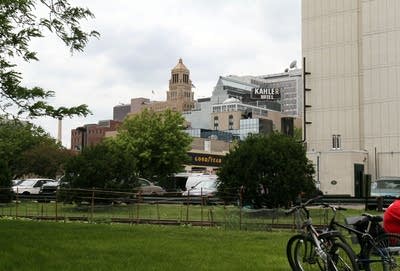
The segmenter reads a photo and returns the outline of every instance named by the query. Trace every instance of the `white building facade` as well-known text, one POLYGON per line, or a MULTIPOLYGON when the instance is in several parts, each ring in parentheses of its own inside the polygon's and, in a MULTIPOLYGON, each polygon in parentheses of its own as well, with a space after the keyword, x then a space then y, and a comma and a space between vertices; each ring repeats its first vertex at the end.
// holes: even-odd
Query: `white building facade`
POLYGON ((363 175, 370 174, 373 180, 382 176, 400 176, 400 17, 395 15, 400 13, 400 1, 396 0, 302 0, 302 52, 305 59, 305 71, 310 73, 306 78, 306 87, 312 91, 306 91, 306 104, 312 106, 306 108, 306 131, 307 153, 316 165, 318 182, 321 190, 326 194, 343 194, 361 197, 365 185, 363 175))

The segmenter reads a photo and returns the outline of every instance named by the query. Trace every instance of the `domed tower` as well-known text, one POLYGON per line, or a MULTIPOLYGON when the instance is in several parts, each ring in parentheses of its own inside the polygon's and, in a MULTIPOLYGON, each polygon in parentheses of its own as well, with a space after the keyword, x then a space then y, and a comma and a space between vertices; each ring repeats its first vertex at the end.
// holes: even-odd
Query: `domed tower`
POLYGON ((181 58, 180 58, 177 65, 171 70, 171 78, 169 81, 169 91, 167 91, 167 101, 176 104, 176 109, 179 111, 189 111, 193 109, 194 105, 194 93, 191 91, 192 87, 192 82, 190 79, 190 72, 187 68, 183 63, 181 58))

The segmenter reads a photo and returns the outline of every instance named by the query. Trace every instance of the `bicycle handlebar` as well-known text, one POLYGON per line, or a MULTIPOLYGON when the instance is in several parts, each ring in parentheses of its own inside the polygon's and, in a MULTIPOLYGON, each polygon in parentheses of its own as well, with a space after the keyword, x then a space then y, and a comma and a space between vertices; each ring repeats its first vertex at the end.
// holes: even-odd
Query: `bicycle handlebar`
POLYGON ((324 208, 331 208, 334 212, 339 211, 345 211, 348 209, 340 206, 335 206, 325 203, 324 203, 322 204, 324 208))
POLYGON ((299 209, 305 209, 305 207, 319 199, 323 198, 323 196, 321 195, 318 196, 310 199, 304 203, 302 203, 299 205, 297 205, 286 211, 285 212, 286 215, 292 214, 294 212, 299 209))

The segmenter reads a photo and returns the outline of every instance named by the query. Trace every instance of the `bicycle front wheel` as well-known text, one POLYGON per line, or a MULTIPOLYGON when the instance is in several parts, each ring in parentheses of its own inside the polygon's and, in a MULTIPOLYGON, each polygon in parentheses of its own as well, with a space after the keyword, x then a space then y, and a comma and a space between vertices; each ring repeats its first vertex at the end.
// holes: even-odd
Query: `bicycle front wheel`
POLYGON ((400 271, 400 235, 394 234, 383 234, 377 237, 374 243, 366 254, 367 260, 366 266, 367 264, 366 270, 381 271, 400 271))
POLYGON ((294 252, 297 242, 304 240, 306 238, 304 234, 298 234, 293 236, 289 239, 289 240, 286 247, 286 253, 288 261, 292 271, 297 271, 297 268, 295 263, 294 254, 296 252, 294 252))
POLYGON ((333 270, 338 271, 358 271, 358 266, 356 260, 355 255, 353 251, 347 244, 340 242, 335 242, 329 250, 328 255, 328 269, 329 271, 333 270))

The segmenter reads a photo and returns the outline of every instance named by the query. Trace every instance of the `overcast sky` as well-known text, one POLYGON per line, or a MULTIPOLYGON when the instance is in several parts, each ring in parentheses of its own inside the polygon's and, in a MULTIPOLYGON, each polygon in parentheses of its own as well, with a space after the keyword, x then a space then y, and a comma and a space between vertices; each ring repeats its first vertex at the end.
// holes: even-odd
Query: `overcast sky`
MULTIPOLYGON (((301 21, 300 0, 174 0, 149 0, 145 1, 127 0, 102 1, 94 0, 76 0, 71 2, 90 9, 97 17, 84 24, 100 32, 101 37, 90 41, 84 52, 71 55, 68 49, 56 38, 48 36, 32 43, 33 48, 38 51, 40 62, 20 65, 26 86, 39 86, 56 92, 56 97, 50 101, 57 106, 73 106, 86 103, 94 114, 84 118, 63 119, 63 145, 69 148, 71 129, 101 120, 112 119, 113 106, 123 103, 130 103, 130 98, 145 97, 154 100, 165 100, 171 70, 181 57, 191 74, 191 79, 195 87, 195 98, 210 96, 219 76, 234 75, 258 75, 283 72, 293 59, 300 63, 301 53, 301 21)), ((52 136, 57 137, 57 121, 50 118, 41 118, 33 122, 44 127, 52 136)))

